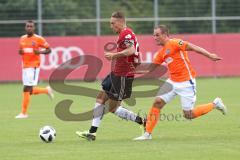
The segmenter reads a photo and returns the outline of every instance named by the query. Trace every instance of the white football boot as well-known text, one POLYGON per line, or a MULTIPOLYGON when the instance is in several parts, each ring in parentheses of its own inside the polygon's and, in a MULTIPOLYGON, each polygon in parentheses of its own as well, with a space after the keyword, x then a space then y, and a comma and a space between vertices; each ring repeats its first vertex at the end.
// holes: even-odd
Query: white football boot
POLYGON ((18 119, 21 119, 28 118, 28 115, 26 114, 21 113, 19 114, 14 118, 18 119))
POLYGON ((215 98, 213 102, 215 106, 215 108, 221 112, 222 112, 222 114, 226 115, 227 113, 227 109, 225 105, 223 103, 221 99, 222 98, 216 97, 218 98, 215 98))
POLYGON ((132 139, 138 141, 147 140, 151 140, 152 138, 151 134, 147 132, 145 132, 142 136, 132 139))
POLYGON ((49 86, 46 87, 46 88, 48 91, 48 95, 52 101, 54 98, 54 96, 52 88, 49 86))

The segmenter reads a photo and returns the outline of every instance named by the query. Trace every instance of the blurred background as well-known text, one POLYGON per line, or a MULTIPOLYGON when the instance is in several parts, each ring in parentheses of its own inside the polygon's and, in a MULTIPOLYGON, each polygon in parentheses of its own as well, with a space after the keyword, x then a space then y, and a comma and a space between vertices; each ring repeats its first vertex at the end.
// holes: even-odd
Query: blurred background
MULTIPOLYGON (((0 136, 0 160, 7 160, 91 160, 105 160, 109 159, 120 160, 160 160, 164 159, 171 160, 240 160, 240 108, 239 104, 240 76, 240 0, 0 0, 0 118, 1 131, 0 136), (158 124, 153 132, 153 141, 145 143, 131 141, 142 133, 137 125, 117 118, 110 114, 106 115, 98 131, 97 141, 93 143, 79 140, 74 131, 89 129, 90 121, 75 122, 59 120, 56 114, 56 106, 62 102, 73 102, 69 109, 75 116, 92 109, 97 93, 101 88, 100 81, 92 82, 82 82, 89 65, 91 69, 90 73, 94 74, 97 69, 102 69, 97 75, 97 79, 102 79, 111 71, 110 62, 105 60, 103 47, 109 42, 116 42, 118 35, 114 34, 110 28, 109 19, 112 13, 117 10, 123 11, 127 17, 127 23, 134 31, 138 39, 142 59, 142 63, 151 63, 154 55, 162 47, 155 44, 152 33, 154 25, 165 24, 170 28, 171 38, 176 37, 193 43, 221 56, 223 60, 218 62, 214 62, 205 57, 193 52, 188 52, 190 61, 197 73, 197 105, 211 102, 217 96, 221 97, 229 110, 228 116, 222 116, 216 110, 203 117, 190 121, 183 118, 179 98, 177 98, 164 108, 158 124), (52 54, 45 56, 41 55, 40 87, 49 86, 49 78, 56 69, 63 63, 76 56, 81 56, 80 62, 80 66, 68 75, 64 85, 60 83, 58 90, 54 87, 55 100, 50 101, 46 95, 32 96, 29 109, 29 118, 25 120, 18 120, 14 118, 20 111, 22 100, 22 58, 18 53, 20 36, 25 34, 25 24, 26 20, 34 20, 36 24, 36 33, 41 35, 50 43, 52 54), (51 144, 43 144, 39 138, 39 128, 46 125, 53 126, 57 132, 57 137, 55 142, 51 144), (81 65, 88 60, 83 55, 90 55, 96 57, 87 65, 81 65), (100 59, 103 66, 96 65, 96 59, 100 59), (90 90, 91 96, 86 91, 89 87, 95 91, 90 90)), ((162 85, 161 80, 145 80, 140 83, 135 83, 139 77, 137 77, 133 85, 132 101, 126 101, 122 104, 134 112, 146 117, 147 114, 156 94, 153 90, 162 85), (136 101, 136 105, 128 103, 136 101)))
POLYGON ((36 20, 38 27, 38 33, 47 36, 65 36, 88 35, 108 35, 113 33, 109 28, 109 18, 112 12, 116 10, 120 10, 124 12, 128 18, 129 25, 134 29, 137 34, 152 34, 152 28, 159 23, 163 23, 169 25, 172 33, 176 34, 191 33, 240 33, 240 0, 156 0, 76 0, 0 0, 0 37, 14 37, 19 36, 25 32, 21 32, 26 20, 31 19, 36 20))
MULTIPOLYGON (((109 21, 112 12, 119 10, 124 12, 127 18, 127 25, 133 29, 138 39, 143 63, 152 61, 154 54, 161 48, 155 44, 152 35, 154 26, 161 24, 167 25, 170 29, 171 37, 176 37, 193 43, 221 56, 223 61, 215 63, 204 57, 194 53, 189 55, 192 63, 197 72, 199 77, 207 77, 240 76, 240 64, 238 61, 240 57, 239 51, 240 47, 240 0, 142 0, 41 0, 0 0, 0 53, 2 58, 0 61, 0 81, 21 81, 21 56, 17 55, 20 36, 26 33, 24 28, 26 20, 34 20, 36 23, 36 33, 43 36, 50 44, 53 52, 48 56, 42 56, 41 67, 42 71, 40 76, 42 80, 47 80, 51 74, 53 70, 66 61, 75 56, 82 55, 93 55, 101 59, 104 64, 97 78, 103 78, 110 70, 110 66, 103 56, 103 46, 109 42, 116 42, 117 37, 110 28, 109 21), (2 68, 8 68, 7 70, 2 68)), ((85 73, 82 68, 71 74, 73 75, 68 78, 73 79, 82 79, 85 73)), ((83 58, 80 62, 84 62, 83 58)))

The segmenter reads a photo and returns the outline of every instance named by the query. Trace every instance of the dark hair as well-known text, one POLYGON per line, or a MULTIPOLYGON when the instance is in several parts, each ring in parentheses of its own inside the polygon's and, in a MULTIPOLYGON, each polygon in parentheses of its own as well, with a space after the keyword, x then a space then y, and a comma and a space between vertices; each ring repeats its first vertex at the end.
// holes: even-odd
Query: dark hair
POLYGON ((113 12, 111 16, 112 17, 121 19, 125 19, 125 17, 124 13, 120 11, 115 11, 117 12, 113 12))
POLYGON ((34 25, 34 21, 32 20, 27 20, 26 23, 33 23, 34 25))
POLYGON ((165 25, 159 25, 154 28, 155 29, 160 29, 162 33, 167 35, 168 37, 169 35, 169 30, 167 26, 165 25))

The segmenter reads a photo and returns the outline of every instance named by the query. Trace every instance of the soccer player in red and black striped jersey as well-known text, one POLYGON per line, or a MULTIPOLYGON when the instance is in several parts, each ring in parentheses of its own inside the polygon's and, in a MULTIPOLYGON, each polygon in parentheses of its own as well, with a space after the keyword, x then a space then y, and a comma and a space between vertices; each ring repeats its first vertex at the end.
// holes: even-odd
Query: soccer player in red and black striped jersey
POLYGON ((102 83, 102 91, 98 94, 95 105, 93 116, 92 125, 88 131, 81 132, 77 130, 76 134, 80 137, 89 140, 95 140, 97 130, 99 126, 106 108, 105 103, 108 100, 109 111, 121 118, 124 119, 133 121, 141 125, 144 125, 144 119, 132 112, 121 106, 121 102, 123 99, 130 98, 132 90, 132 84, 134 79, 135 67, 140 63, 139 52, 139 47, 136 36, 130 28, 126 26, 125 15, 121 12, 113 12, 110 21, 110 25, 112 30, 119 35, 117 42, 117 52, 111 52, 105 51, 105 58, 113 63, 113 67, 110 74, 106 76, 102 83))

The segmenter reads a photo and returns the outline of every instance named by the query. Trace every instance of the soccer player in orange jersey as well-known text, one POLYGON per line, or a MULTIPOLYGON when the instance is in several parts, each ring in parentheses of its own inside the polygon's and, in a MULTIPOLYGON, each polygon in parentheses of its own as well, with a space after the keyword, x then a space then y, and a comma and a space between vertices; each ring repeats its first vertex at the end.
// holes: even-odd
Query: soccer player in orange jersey
MULTIPOLYGON (((153 70, 159 65, 165 62, 167 64, 170 76, 170 77, 167 81, 169 85, 169 82, 172 86, 169 92, 168 92, 156 97, 154 102, 149 112, 146 125, 145 132, 142 136, 136 138, 133 140, 145 140, 152 139, 151 134, 156 124, 159 119, 159 115, 162 108, 176 96, 179 95, 185 119, 193 119, 208 113, 214 109, 220 110, 223 114, 226 114, 227 110, 220 98, 216 98, 212 103, 204 104, 194 107, 196 99, 196 80, 195 82, 196 72, 192 67, 188 57, 187 51, 193 51, 206 57, 213 61, 217 61, 222 59, 218 55, 211 53, 204 49, 198 46, 180 39, 169 39, 169 31, 167 27, 163 25, 159 25, 154 30, 154 38, 157 44, 163 46, 159 51, 154 58, 153 62, 150 66, 148 72, 153 70)), ((164 85, 160 88, 164 89, 164 85)))
POLYGON ((22 74, 22 79, 24 87, 23 88, 23 92, 22 109, 21 113, 14 118, 26 118, 28 117, 27 113, 27 109, 29 105, 31 95, 44 94, 48 94, 52 99, 54 95, 51 88, 48 85, 46 88, 36 87, 37 86, 40 69, 40 54, 49 54, 51 51, 49 45, 44 38, 34 33, 35 27, 34 22, 30 20, 28 21, 27 21, 25 25, 26 35, 23 35, 20 39, 20 46, 19 53, 22 57, 22 67, 23 65, 22 74))

